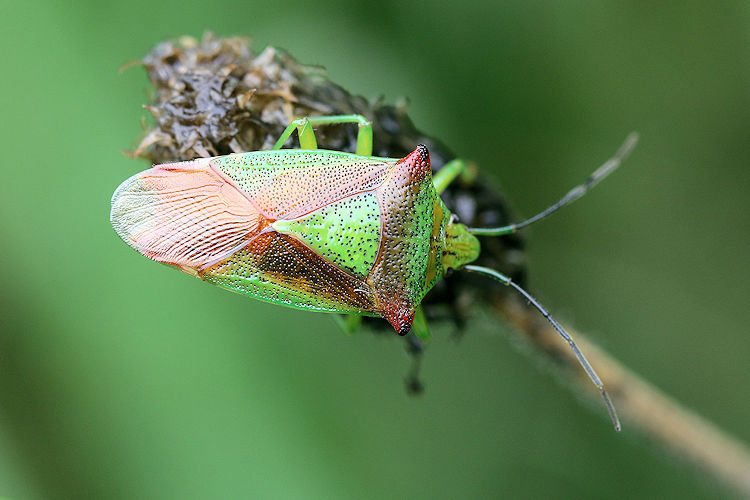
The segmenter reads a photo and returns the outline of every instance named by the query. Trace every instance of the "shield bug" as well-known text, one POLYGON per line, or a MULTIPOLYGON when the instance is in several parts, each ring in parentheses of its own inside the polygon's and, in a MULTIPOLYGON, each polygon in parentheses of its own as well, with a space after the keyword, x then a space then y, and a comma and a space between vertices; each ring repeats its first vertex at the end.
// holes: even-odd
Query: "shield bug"
POLYGON ((361 316, 378 316, 386 319, 400 336, 412 330, 421 340, 430 335, 420 305, 424 296, 448 270, 465 270, 485 275, 515 289, 547 319, 571 347, 588 376, 599 389, 616 429, 621 426, 601 381, 571 337, 528 292, 496 270, 469 264, 479 256, 480 246, 475 235, 498 236, 511 233, 545 217, 577 199, 617 167, 636 142, 636 135, 630 136, 615 156, 594 172, 586 182, 570 190, 561 200, 524 222, 493 228, 470 228, 458 222, 438 196, 456 178, 467 173, 466 163, 459 159, 449 162, 433 178, 427 148, 419 145, 403 159, 372 157, 372 124, 360 115, 301 118, 290 123, 272 149, 158 165, 133 176, 119 186, 112 197, 111 222, 119 237, 142 254, 221 287, 279 305, 349 315, 341 324, 348 329, 356 327, 361 316), (359 127, 355 154, 318 149, 313 126, 356 122, 359 127), (295 130, 298 134, 301 149, 281 149, 295 130))

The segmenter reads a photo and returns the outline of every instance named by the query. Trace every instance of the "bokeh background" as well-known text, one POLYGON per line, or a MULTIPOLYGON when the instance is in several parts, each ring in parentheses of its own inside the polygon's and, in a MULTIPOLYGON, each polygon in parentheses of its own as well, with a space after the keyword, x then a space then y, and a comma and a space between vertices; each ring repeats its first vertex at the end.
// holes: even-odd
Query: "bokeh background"
POLYGON ((578 203, 527 231, 531 289, 558 317, 584 331, 632 369, 739 438, 750 442, 750 266, 750 3, 741 1, 656 3, 650 2, 345 1, 50 1, 0 2, 2 25, 0 232, 2 239, 0 310, 0 494, 15 498, 343 498, 643 497, 715 498, 728 492, 630 430, 614 434, 599 402, 582 402, 539 362, 509 342, 504 326, 486 311, 476 310, 461 342, 453 342, 451 325, 437 325, 423 366, 428 391, 420 398, 408 398, 401 387, 408 364, 401 342, 387 336, 342 336, 327 316, 279 308, 219 290, 140 257, 117 238, 108 223, 110 195, 121 180, 148 166, 122 154, 137 144, 149 88, 143 69, 118 70, 167 38, 213 30, 219 35, 251 35, 255 49, 270 45, 286 48, 302 62, 327 67, 330 78, 355 93, 392 102, 407 96, 416 126, 448 143, 459 155, 475 160, 509 194, 518 215, 530 215, 558 197, 610 155, 630 130, 640 131, 642 141, 623 169, 578 203))

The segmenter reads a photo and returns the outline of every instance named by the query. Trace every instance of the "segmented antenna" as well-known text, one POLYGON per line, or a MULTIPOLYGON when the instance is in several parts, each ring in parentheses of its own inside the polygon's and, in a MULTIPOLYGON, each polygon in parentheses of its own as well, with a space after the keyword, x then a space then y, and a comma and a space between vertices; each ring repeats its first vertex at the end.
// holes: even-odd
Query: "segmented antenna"
MULTIPOLYGON (((546 217, 583 196, 589 190, 620 166, 625 157, 632 151, 638 140, 638 133, 632 132, 626 139, 615 155, 594 171, 585 182, 573 188, 557 202, 532 217, 521 222, 494 228, 468 228, 469 232, 477 235, 498 236, 514 232, 546 217)), ((553 319, 545 308, 525 290, 515 283, 508 277, 493 269, 474 265, 466 265, 462 269, 487 275, 505 285, 513 288, 519 293, 542 314, 569 345, 594 385, 599 389, 616 431, 621 431, 621 425, 614 407, 599 377, 569 334, 553 319)))
POLYGON ((595 371, 578 347, 572 338, 550 315, 546 309, 527 292, 508 277, 490 268, 472 265, 466 265, 461 269, 486 275, 505 285, 512 287, 518 292, 544 316, 569 345, 575 354, 580 364, 584 369, 592 382, 599 389, 613 424, 616 431, 621 431, 621 425, 615 409, 600 379, 595 371))
POLYGON ((573 202, 581 197, 607 176, 617 169, 625 158, 637 144, 638 136, 637 132, 632 132, 628 136, 616 154, 593 172, 585 182, 573 188, 557 202, 530 218, 521 222, 499 227, 491 228, 468 228, 469 232, 476 235, 498 236, 515 232, 522 228, 547 217, 561 208, 573 202))

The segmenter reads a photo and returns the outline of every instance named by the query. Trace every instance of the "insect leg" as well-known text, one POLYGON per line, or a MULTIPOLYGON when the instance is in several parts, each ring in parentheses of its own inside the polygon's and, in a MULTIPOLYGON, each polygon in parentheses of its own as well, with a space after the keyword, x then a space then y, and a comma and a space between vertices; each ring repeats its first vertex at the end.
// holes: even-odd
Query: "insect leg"
POLYGON ((352 335, 357 332, 361 324, 362 320, 362 316, 356 315, 354 314, 342 315, 337 314, 333 316, 335 321, 339 327, 345 334, 352 335))
POLYGON ((416 395, 421 394, 424 390, 424 386, 420 379, 420 374, 422 357, 424 350, 424 345, 420 339, 412 333, 405 337, 406 347, 407 352, 411 358, 411 366, 405 380, 405 384, 406 390, 409 395, 416 395))
POLYGON ((417 338, 421 341, 425 342, 429 340, 431 336, 429 328, 428 323, 424 314, 423 308, 421 306, 416 309, 412 325, 412 331, 417 338))
POLYGON ((373 140, 372 123, 361 115, 337 115, 333 116, 315 116, 302 118, 294 120, 290 123, 272 149, 281 149, 286 141, 296 129, 300 139, 300 145, 301 149, 317 149, 317 144, 313 129, 314 126, 354 123, 358 124, 358 132, 357 139, 356 154, 366 156, 372 156, 373 140))
POLYGON ((308 118, 302 118, 291 121, 280 137, 274 145, 272 150, 277 150, 282 148, 285 143, 294 131, 297 130, 301 149, 317 149, 317 144, 312 126, 308 118))
POLYGON ((411 332, 404 338, 407 352, 411 358, 411 366, 405 380, 406 389, 408 394, 415 395, 422 393, 424 388, 419 376, 421 367, 422 356, 424 351, 424 343, 428 341, 431 335, 427 321, 422 307, 420 305, 415 312, 411 332))
POLYGON ((460 158, 456 158, 445 164, 433 177, 433 183, 437 192, 441 193, 458 177, 459 177, 468 182, 472 180, 476 173, 473 167, 473 165, 460 158))
POLYGON ((372 156, 373 140, 372 123, 363 116, 354 114, 354 115, 318 116, 308 117, 307 119, 311 125, 315 126, 322 125, 339 124, 354 123, 358 124, 358 130, 356 150, 356 154, 364 156, 372 156))

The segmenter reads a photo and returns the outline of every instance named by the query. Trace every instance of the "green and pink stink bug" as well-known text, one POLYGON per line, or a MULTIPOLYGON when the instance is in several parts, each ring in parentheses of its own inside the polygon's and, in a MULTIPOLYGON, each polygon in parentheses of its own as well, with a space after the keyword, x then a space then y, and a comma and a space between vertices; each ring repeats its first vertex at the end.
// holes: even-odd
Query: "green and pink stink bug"
POLYGON ((637 141, 632 134, 616 155, 558 202, 526 221, 497 228, 469 228, 458 222, 438 196, 457 177, 467 171, 462 160, 449 161, 433 178, 427 148, 419 145, 404 159, 372 157, 372 126, 363 116, 353 115, 302 118, 291 122, 272 149, 154 166, 128 179, 119 186, 112 198, 111 222, 119 237, 142 254, 221 287, 279 305, 349 315, 349 319, 340 323, 346 328, 355 328, 361 316, 383 316, 401 336, 412 330, 422 340, 429 335, 420 304, 424 296, 448 270, 466 270, 483 274, 515 289, 539 310, 571 347, 593 383, 599 388, 615 427, 621 426, 601 380, 568 334, 533 297, 506 276, 494 270, 469 264, 481 253, 476 234, 496 236, 511 233, 541 219, 578 198, 616 168, 637 141), (359 124, 356 154, 318 149, 312 126, 346 123, 359 124), (297 130, 301 149, 281 149, 285 142, 297 130))

